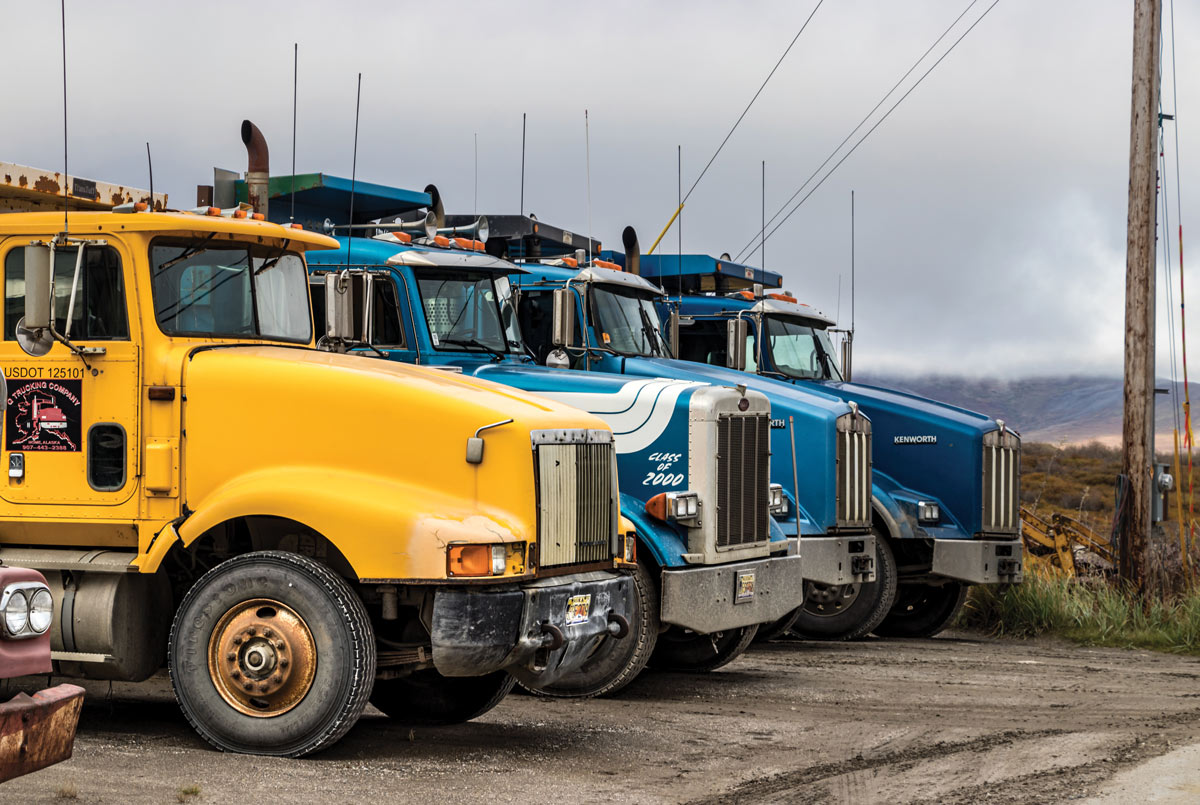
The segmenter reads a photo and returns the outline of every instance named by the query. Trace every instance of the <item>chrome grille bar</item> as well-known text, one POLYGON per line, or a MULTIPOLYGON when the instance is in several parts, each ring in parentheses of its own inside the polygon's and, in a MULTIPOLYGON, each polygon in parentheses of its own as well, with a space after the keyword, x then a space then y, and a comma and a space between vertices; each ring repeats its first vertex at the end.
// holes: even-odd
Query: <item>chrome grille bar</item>
POLYGON ((766 415, 724 415, 717 421, 717 521, 716 544, 718 548, 738 547, 769 539, 768 513, 769 509, 769 419, 766 415))
POLYGON ((983 440, 982 507, 982 532, 987 533, 1015 534, 1019 529, 1020 486, 1019 481, 1020 459, 1020 440, 1018 435, 1003 428, 984 434, 983 440))
POLYGON ((838 417, 837 429, 836 471, 835 475, 836 495, 835 517, 837 529, 862 529, 870 526, 870 517, 872 450, 871 422, 865 417, 852 413, 838 417))

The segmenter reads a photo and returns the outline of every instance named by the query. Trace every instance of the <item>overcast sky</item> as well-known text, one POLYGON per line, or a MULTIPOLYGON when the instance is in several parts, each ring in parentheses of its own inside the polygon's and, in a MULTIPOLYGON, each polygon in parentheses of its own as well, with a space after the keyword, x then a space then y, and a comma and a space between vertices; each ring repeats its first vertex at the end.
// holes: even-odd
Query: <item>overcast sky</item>
MULTIPOLYGON (((591 229, 597 238, 618 247, 622 226, 634 224, 646 249, 676 206, 676 146, 681 145, 685 191, 817 2, 493 3, 320 2, 89 3, 67 0, 67 49, 71 174, 146 187, 145 140, 154 150, 155 184, 178 206, 192 206, 196 184, 210 182, 213 165, 245 170, 238 125, 249 117, 265 131, 275 174, 291 169, 292 42, 300 51, 297 170, 350 175, 356 74, 363 72, 358 177, 418 189, 436 182, 451 211, 469 212, 475 202, 473 143, 478 133, 478 210, 513 214, 519 206, 521 114, 528 113, 525 210, 578 232, 589 229, 583 109, 589 109, 591 136, 591 229)), ((765 266, 785 274, 785 288, 834 315, 850 322, 850 190, 857 201, 857 369, 878 372, 949 372, 1008 377, 1064 372, 1121 375, 1133 3, 1114 0, 1001 0, 985 19, 766 244, 765 266)), ((767 161, 767 215, 779 207, 963 9, 970 0, 826 0, 688 203, 682 218, 684 252, 737 253, 760 227, 760 160, 767 161)), ((5 69, 0 95, 0 159, 51 169, 62 166, 59 4, 0 0, 5 69)), ((1200 107, 1200 84, 1185 79, 1178 88, 1185 228, 1200 206, 1200 185, 1190 184, 1200 157, 1200 126, 1187 113, 1200 107)), ((1200 11, 1181 1, 1175 19, 1178 73, 1200 76, 1200 11)), ((1160 375, 1168 374, 1165 307, 1160 281, 1160 375)), ((1174 111, 1168 49, 1164 73, 1165 111, 1174 111)), ((992 1, 980 0, 938 54, 992 1)), ((1167 182, 1174 230, 1174 147, 1167 182)))

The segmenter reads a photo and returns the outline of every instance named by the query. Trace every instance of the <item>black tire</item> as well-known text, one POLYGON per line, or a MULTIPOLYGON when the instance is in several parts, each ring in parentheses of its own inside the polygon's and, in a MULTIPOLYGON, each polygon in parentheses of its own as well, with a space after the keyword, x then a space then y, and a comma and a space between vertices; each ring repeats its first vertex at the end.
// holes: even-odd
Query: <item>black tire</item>
POLYGON ((423 669, 407 677, 376 681, 370 700, 372 704, 390 718, 405 724, 424 726, 455 724, 471 720, 493 709, 512 690, 515 680, 506 670, 478 677, 445 677, 433 669, 423 669))
POLYGON ((673 626, 662 634, 649 663, 655 670, 690 672, 708 672, 728 664, 745 652, 753 641, 758 629, 758 624, 707 634, 696 633, 673 626))
POLYGON ((645 667, 654 651, 660 631, 658 587, 653 571, 640 559, 633 575, 635 594, 634 603, 635 609, 630 620, 630 633, 620 640, 610 637, 604 638, 588 660, 577 670, 563 675, 549 685, 534 687, 521 683, 524 688, 539 695, 561 698, 588 698, 615 694, 635 679, 645 667))
POLYGON ((760 624, 754 640, 758 644, 781 638, 788 634, 801 614, 802 608, 798 608, 769 624, 760 624))
MULTIPOLYGON (((326 567, 300 555, 276 550, 240 555, 217 566, 194 583, 176 611, 170 634, 168 662, 173 689, 188 722, 205 740, 222 751, 293 757, 319 752, 336 742, 356 723, 367 704, 375 677, 376 651, 372 626, 363 604, 347 582, 326 567), (255 699, 262 711, 252 716, 236 708, 236 695, 251 695, 230 690, 229 679, 251 667, 252 641, 230 633, 233 613, 241 613, 260 634, 253 639, 277 659, 262 682, 306 680, 306 685, 292 688, 290 709, 282 709, 287 700, 255 699), (236 641, 243 655, 220 654, 225 638, 236 641), (283 619, 290 614, 292 631, 261 628, 261 624, 288 625, 283 619), (295 648, 306 644, 310 650, 306 662, 295 648)), ((260 649, 253 659, 261 660, 265 653, 260 649)), ((248 671, 241 678, 250 686, 248 671)))
POLYGON ((885 537, 878 529, 874 529, 876 548, 876 582, 857 585, 832 586, 809 583, 805 604, 792 628, 793 633, 803 638, 821 640, 849 640, 861 638, 872 632, 888 614, 895 598, 897 586, 897 573, 894 557, 885 537))
POLYGON ((967 597, 968 586, 959 582, 947 582, 939 585, 927 584, 901 584, 891 611, 875 629, 876 634, 883 637, 895 637, 918 638, 932 637, 947 627, 959 613, 967 597))

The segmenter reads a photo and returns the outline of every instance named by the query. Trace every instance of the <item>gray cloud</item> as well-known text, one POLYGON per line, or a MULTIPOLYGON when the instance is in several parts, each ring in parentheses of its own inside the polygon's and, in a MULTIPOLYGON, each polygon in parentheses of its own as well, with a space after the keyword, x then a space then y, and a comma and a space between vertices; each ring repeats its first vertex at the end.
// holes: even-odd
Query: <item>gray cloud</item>
MULTIPOLYGON (((418 188, 435 181, 455 210, 473 205, 473 134, 479 134, 479 208, 513 213, 519 199, 521 112, 529 115, 526 209, 581 232, 587 228, 583 108, 591 110, 592 229, 614 245, 624 224, 634 223, 647 246, 672 212, 676 195, 675 147, 682 144, 685 190, 812 7, 812 3, 510 4, 248 4, 213 1, 203 4, 67 3, 72 174, 145 185, 144 141, 154 148, 156 184, 186 206, 213 166, 244 167, 237 127, 243 116, 253 118, 268 136, 277 173, 290 163, 292 41, 301 43, 298 170, 350 174, 356 72, 364 72, 358 170, 363 179, 418 188)), ((882 372, 944 371, 1007 376, 1071 372, 1120 373, 1132 14, 1126 2, 1003 2, 766 245, 766 264, 784 273, 787 287, 828 312, 849 313, 849 192, 857 196, 858 366, 882 372)), ((689 203, 682 220, 685 251, 737 251, 759 229, 759 160, 767 160, 767 207, 775 210, 967 3, 944 0, 899 3, 827 1, 689 203)), ((61 163, 57 6, 0 1, 6 40, 7 80, 0 84, 0 158, 53 169, 61 163)), ((1179 74, 1196 75, 1200 19, 1183 3, 1176 11, 1179 74)), ((1183 157, 1200 157, 1200 128, 1188 126, 1187 111, 1200 108, 1200 87, 1179 86, 1183 157)), ((1200 196, 1188 185, 1183 198, 1184 212, 1200 209, 1200 196)), ((1168 375, 1164 339, 1158 371, 1168 375)))

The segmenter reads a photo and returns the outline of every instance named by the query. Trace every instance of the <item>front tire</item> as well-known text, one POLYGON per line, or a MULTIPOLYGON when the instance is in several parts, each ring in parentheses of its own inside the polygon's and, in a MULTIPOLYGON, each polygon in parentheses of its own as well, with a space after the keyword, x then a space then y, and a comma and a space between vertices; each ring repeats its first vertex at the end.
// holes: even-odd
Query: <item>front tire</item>
POLYGON ((876 549, 876 581, 871 583, 833 586, 812 583, 808 585, 809 592, 799 617, 792 627, 793 633, 804 638, 822 640, 849 640, 861 638, 875 630, 891 610, 897 589, 897 572, 894 558, 886 539, 878 529, 874 529, 876 549))
POLYGON ((757 634, 758 624, 706 634, 693 632, 677 627, 672 627, 661 635, 658 644, 649 664, 657 670, 689 672, 708 672, 728 664, 745 652, 757 634))
POLYGON ((240 555, 217 566, 194 583, 177 609, 170 633, 168 663, 174 692, 184 714, 199 735, 221 751, 295 757, 319 751, 335 743, 353 726, 367 705, 375 675, 376 649, 370 621, 360 599, 345 581, 326 567, 300 555, 275 550, 240 555))
POLYGON ((968 586, 959 582, 948 582, 940 585, 924 584, 911 584, 901 585, 892 609, 875 630, 876 634, 882 637, 926 638, 934 636, 946 628, 958 614, 966 599, 968 586))
POLYGON ((429 726, 455 724, 471 720, 493 709, 511 690, 516 680, 506 671, 499 671, 479 677, 445 677, 433 669, 423 669, 407 677, 377 681, 369 702, 387 716, 399 722, 412 725, 429 726))
POLYGON ((633 575, 635 594, 629 634, 619 640, 612 637, 604 637, 591 656, 578 670, 567 673, 548 685, 536 687, 521 684, 527 690, 540 695, 561 698, 587 698, 615 694, 635 679, 645 667, 655 649, 660 632, 658 586, 650 568, 640 559, 633 575))

